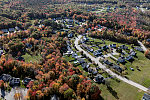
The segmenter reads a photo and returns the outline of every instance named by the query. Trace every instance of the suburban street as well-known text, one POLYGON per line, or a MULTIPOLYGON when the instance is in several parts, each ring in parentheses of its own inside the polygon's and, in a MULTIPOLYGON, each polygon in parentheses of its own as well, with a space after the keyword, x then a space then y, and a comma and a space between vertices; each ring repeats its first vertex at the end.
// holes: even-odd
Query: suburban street
POLYGON ((98 64, 99 67, 106 71, 106 72, 114 77, 115 77, 133 86, 142 90, 146 92, 148 92, 149 89, 137 83, 132 81, 133 80, 129 80, 121 76, 116 74, 116 73, 113 72, 105 66, 103 65, 101 65, 103 64, 99 62, 99 58, 96 58, 90 55, 89 53, 82 49, 78 43, 79 41, 82 37, 82 35, 79 35, 76 39, 74 43, 76 48, 78 49, 76 50, 83 51, 84 54, 88 57, 94 62, 97 64, 98 64))
POLYGON ((138 40, 138 42, 143 50, 144 51, 146 51, 148 49, 142 44, 143 43, 138 40))

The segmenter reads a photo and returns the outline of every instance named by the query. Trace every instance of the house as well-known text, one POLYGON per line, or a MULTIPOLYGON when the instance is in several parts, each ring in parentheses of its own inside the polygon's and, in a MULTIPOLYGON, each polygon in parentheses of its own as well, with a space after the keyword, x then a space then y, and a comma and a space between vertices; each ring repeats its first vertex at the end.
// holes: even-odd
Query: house
POLYGON ((68 34, 68 38, 72 38, 73 37, 73 33, 69 33, 71 34, 68 34))
POLYGON ((142 100, 150 100, 150 95, 146 93, 145 92, 142 98, 142 100))
POLYGON ((127 32, 125 32, 122 34, 129 36, 131 36, 131 33, 127 32))
POLYGON ((27 48, 31 48, 33 46, 31 44, 27 43, 25 44, 27 48))
POLYGON ((92 68, 88 68, 88 72, 91 73, 93 72, 93 69, 92 68))
POLYGON ((135 59, 130 55, 126 57, 126 60, 129 61, 133 61, 135 59))
POLYGON ((97 56, 97 57, 102 55, 102 52, 95 51, 93 54, 95 55, 93 56, 97 56))
POLYGON ((75 64, 79 63, 79 61, 74 61, 74 65, 75 64))
POLYGON ((101 56, 102 54, 102 50, 100 49, 95 51, 94 51, 93 55, 94 53, 94 56, 101 56))
POLYGON ((51 98, 50 100, 59 100, 59 97, 58 96, 54 94, 51 98))
POLYGON ((39 25, 39 28, 41 28, 45 25, 41 24, 43 25, 39 25))
POLYGON ((68 51, 72 51, 71 47, 68 45, 67 47, 68 51))
POLYGON ((144 52, 144 50, 140 47, 134 47, 135 50, 142 52, 144 52))
POLYGON ((110 46, 109 44, 110 48, 116 48, 117 45, 115 44, 110 44, 110 46))
POLYGON ((22 61, 26 61, 25 60, 24 58, 20 56, 21 57, 17 57, 16 60, 22 61))
POLYGON ((14 32, 15 30, 15 28, 9 28, 9 30, 8 28, 9 32, 14 32))
POLYGON ((117 61, 120 63, 125 63, 126 62, 124 57, 119 57, 117 61))
POLYGON ((130 55, 135 57, 137 53, 132 49, 130 51, 130 55))
POLYGON ((146 40, 146 41, 150 43, 150 38, 146 40))
POLYGON ((20 84, 20 78, 16 78, 14 77, 9 80, 9 85, 13 87, 14 86, 19 86, 20 84))
POLYGON ((2 32, 7 33, 8 33, 8 29, 1 29, 2 32))
POLYGON ((96 69, 92 71, 93 76, 94 75, 98 74, 98 71, 96 69))
POLYGON ((96 70, 102 69, 100 67, 96 67, 96 70))
POLYGON ((84 42, 86 42, 90 39, 88 37, 84 36, 83 39, 84 42))
POLYGON ((89 66, 90 68, 89 64, 85 63, 82 63, 81 65, 84 70, 88 71, 89 66))
POLYGON ((106 50, 110 48, 106 45, 102 47, 102 50, 106 51, 106 50))
POLYGON ((104 63, 110 66, 114 65, 112 64, 114 63, 109 62, 108 60, 104 60, 104 63))
POLYGON ((32 79, 30 78, 26 78, 28 77, 24 78, 23 83, 26 87, 28 84, 32 79))
POLYGON ((128 47, 125 45, 121 45, 120 48, 126 50, 128 50, 128 47))
POLYGON ((73 52, 72 55, 73 58, 77 58, 77 54, 73 52))
POLYGON ((78 60, 80 64, 85 63, 84 59, 80 58, 76 59, 78 60))
POLYGON ((7 74, 3 74, 0 76, 0 80, 4 80, 2 81, 7 82, 11 79, 11 75, 7 74))
POLYGON ((101 84, 99 83, 104 83, 105 81, 104 77, 100 74, 97 74, 94 79, 95 82, 101 84))
POLYGON ((15 28, 18 32, 20 29, 17 25, 15 28))
POLYGON ((0 54, 3 54, 3 50, 0 50, 0 54))
POLYGON ((122 72, 122 68, 119 66, 114 64, 112 67, 112 68, 121 73, 122 72))

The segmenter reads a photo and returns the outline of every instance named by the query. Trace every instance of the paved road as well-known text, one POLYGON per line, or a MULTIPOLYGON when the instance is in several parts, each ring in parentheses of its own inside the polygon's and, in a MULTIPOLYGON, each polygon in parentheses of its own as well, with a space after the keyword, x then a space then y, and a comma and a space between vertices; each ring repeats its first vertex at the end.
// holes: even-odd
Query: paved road
POLYGON ((138 42, 143 50, 146 51, 147 49, 143 44, 143 43, 138 40, 138 42))
POLYGON ((83 51, 84 55, 85 53, 86 55, 87 56, 93 61, 97 64, 98 64, 100 68, 104 69, 106 72, 115 77, 129 84, 142 90, 146 92, 148 92, 148 88, 145 87, 137 83, 127 79, 119 75, 118 75, 110 70, 111 69, 105 68, 107 67, 103 65, 99 62, 99 58, 96 58, 92 56, 87 52, 80 47, 80 45, 78 45, 78 43, 82 36, 80 34, 76 39, 74 43, 76 48, 80 51, 83 51))

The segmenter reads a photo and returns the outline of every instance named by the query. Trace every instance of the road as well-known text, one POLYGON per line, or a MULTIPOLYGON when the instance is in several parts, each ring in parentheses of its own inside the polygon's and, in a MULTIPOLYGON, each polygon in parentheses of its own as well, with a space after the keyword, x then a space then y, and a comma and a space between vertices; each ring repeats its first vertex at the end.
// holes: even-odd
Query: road
POLYGON ((96 58, 90 55, 89 53, 82 49, 78 43, 82 36, 80 34, 76 39, 74 43, 76 48, 78 49, 76 50, 83 51, 84 54, 97 64, 98 64, 98 66, 104 70, 109 74, 127 83, 142 90, 146 92, 148 92, 148 88, 145 87, 137 83, 127 79, 121 76, 116 74, 116 73, 113 72, 105 66, 103 65, 101 65, 103 64, 99 62, 99 58, 96 58))
POLYGON ((146 51, 147 49, 142 43, 142 41, 141 43, 138 39, 138 42, 143 50, 146 51))

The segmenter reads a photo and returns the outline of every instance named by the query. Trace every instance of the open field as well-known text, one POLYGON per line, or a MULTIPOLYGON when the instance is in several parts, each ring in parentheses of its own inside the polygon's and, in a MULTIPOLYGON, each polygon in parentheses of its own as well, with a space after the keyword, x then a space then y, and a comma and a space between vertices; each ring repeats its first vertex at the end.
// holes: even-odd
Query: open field
POLYGON ((22 56, 25 60, 25 62, 38 62, 42 57, 40 55, 34 56, 32 56, 26 53, 26 54, 22 56))
POLYGON ((99 86, 103 92, 101 93, 101 97, 102 96, 104 100, 141 100, 141 99, 143 95, 145 93, 132 86, 121 81, 119 82, 115 80, 111 79, 107 80, 109 81, 108 85, 110 82, 110 86, 108 88, 106 85, 100 84, 99 86))

